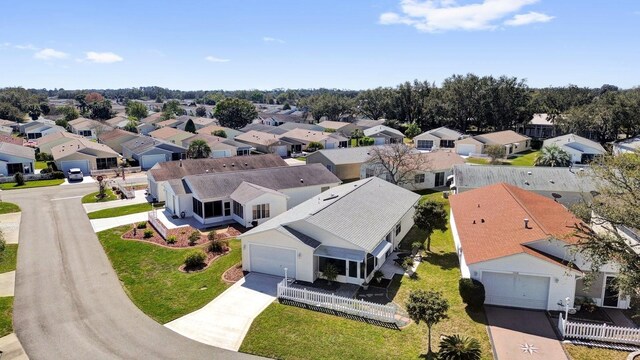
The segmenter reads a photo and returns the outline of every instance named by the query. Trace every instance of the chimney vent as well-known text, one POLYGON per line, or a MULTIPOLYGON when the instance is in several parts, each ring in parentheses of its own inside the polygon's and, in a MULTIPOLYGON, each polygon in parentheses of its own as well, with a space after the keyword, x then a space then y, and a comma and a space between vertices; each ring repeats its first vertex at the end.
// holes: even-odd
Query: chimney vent
POLYGON ((533 172, 529 171, 526 173, 531 176, 533 174, 531 173, 533 172))
POLYGON ((476 222, 477 221, 473 220, 473 224, 476 224, 476 222))
POLYGON ((481 223, 485 223, 485 221, 483 217, 481 220, 481 223))
POLYGON ((300 182, 303 183, 304 183, 304 181, 301 177, 300 182))
POLYGON ((526 218, 524 220, 524 225, 525 229, 529 229, 529 220, 530 219, 526 218))

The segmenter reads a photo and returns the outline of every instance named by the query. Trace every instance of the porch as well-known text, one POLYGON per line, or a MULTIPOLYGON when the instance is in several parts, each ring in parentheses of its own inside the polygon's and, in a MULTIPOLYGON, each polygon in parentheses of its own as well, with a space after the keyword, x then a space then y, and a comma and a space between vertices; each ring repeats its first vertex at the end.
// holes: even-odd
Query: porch
POLYGON ((351 249, 339 247, 323 245, 319 246, 314 252, 314 269, 319 278, 321 278, 327 266, 334 266, 338 274, 336 281, 349 284, 360 285, 371 281, 375 272, 379 270, 386 261, 388 256, 392 254, 392 244, 384 239, 371 253, 361 250, 351 249))
POLYGON ((232 220, 227 223, 222 223, 217 226, 214 226, 210 224, 204 224, 199 221, 194 217, 188 217, 182 218, 178 216, 173 214, 167 209, 164 209, 155 211, 158 222, 159 221, 168 229, 173 229, 190 226, 196 229, 204 231, 209 230, 216 227, 226 226, 230 224, 235 224, 235 221, 232 220))

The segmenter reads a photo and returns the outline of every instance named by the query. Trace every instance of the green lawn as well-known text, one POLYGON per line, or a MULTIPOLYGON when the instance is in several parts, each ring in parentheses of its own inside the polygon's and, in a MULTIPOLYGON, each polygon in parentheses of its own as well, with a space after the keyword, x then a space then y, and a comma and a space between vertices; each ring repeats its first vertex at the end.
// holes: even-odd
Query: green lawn
POLYGON ((130 228, 126 226, 99 232, 98 236, 127 294, 140 309, 155 320, 163 324, 196 310, 208 303, 226 289, 229 285, 221 280, 222 273, 241 260, 240 240, 234 240, 230 242, 231 252, 215 261, 211 266, 204 271, 190 274, 182 273, 178 269, 182 264, 185 256, 192 249, 171 249, 136 241, 122 240, 121 235, 130 228))
MULTIPOLYGON (((393 330, 356 321, 290 306, 274 303, 267 308, 253 323, 239 351, 270 357, 286 359, 303 359, 311 357, 315 359, 333 359, 337 358, 360 359, 415 359, 426 353, 426 326, 412 324, 402 330, 393 330)), ((486 319, 483 312, 479 313, 467 312, 458 293, 459 267, 450 230, 444 232, 436 232, 432 237, 432 252, 426 262, 420 265, 417 272, 418 276, 415 280, 403 277, 393 302, 403 306, 411 290, 420 289, 435 289, 443 292, 450 304, 449 318, 433 327, 433 341, 436 352, 439 334, 462 334, 476 338, 481 343, 484 359, 492 359, 491 348, 486 329, 486 319)), ((413 228, 403 243, 408 244, 416 240, 425 240, 425 234, 413 228)), ((440 193, 435 193, 422 197, 447 202, 440 193)))
POLYGON ((88 213, 89 219, 96 219, 114 217, 132 214, 153 210, 151 204, 145 202, 145 203, 136 204, 113 208, 100 210, 88 213))
POLYGON ((44 169, 48 168, 47 161, 36 161, 35 164, 35 169, 44 169))
POLYGON ((302 156, 298 157, 297 157, 294 159, 301 161, 306 162, 306 157, 302 156))
POLYGON ((98 191, 88 194, 83 197, 81 202, 84 203, 90 203, 105 202, 115 200, 119 199, 118 198, 118 197, 111 189, 107 188, 106 190, 105 188, 105 197, 101 199, 98 199, 97 196, 99 192, 98 191))
POLYGON ((572 360, 591 360, 595 359, 602 360, 623 360, 627 359, 628 352, 624 352, 606 349, 586 347, 587 346, 579 346, 567 344, 563 344, 563 346, 569 355, 572 360))
POLYGON ((4 272, 14 271, 16 268, 18 244, 7 244, 3 253, 0 254, 0 273, 6 273, 4 272))
POLYGON ((0 202, 0 214, 6 214, 11 213, 20 212, 21 210, 19 206, 15 204, 7 202, 0 202))
POLYGON ((34 188, 39 187, 56 186, 64 183, 64 179, 51 179, 49 180, 34 180, 25 182, 25 184, 21 186, 17 186, 17 184, 12 182, 13 183, 6 183, 0 184, 0 190, 10 190, 17 189, 34 188))
POLYGON ((13 297, 0 297, 0 338, 13 332, 12 321, 13 297))
POLYGON ((489 160, 484 158, 478 158, 470 157, 466 159, 466 161, 467 163, 483 165, 487 165, 489 164, 489 160))
POLYGON ((539 153, 539 151, 533 151, 526 153, 523 155, 518 156, 511 159, 511 165, 516 166, 534 166, 535 159, 536 159, 539 153))

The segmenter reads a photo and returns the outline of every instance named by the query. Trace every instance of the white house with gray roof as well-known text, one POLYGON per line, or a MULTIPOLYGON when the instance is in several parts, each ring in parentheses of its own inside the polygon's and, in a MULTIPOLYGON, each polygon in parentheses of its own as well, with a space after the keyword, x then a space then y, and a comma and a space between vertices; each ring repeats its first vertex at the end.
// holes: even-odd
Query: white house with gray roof
POLYGON ((166 181, 164 185, 166 208, 170 214, 182 217, 192 217, 203 225, 218 225, 236 222, 245 227, 255 226, 327 190, 340 184, 340 180, 320 164, 290 167, 286 166, 249 170, 233 171, 192 175, 166 181))
POLYGON ((378 178, 369 178, 335 187, 312 198, 241 235, 242 247, 243 270, 282 276, 286 267, 288 276, 301 281, 312 282, 319 278, 327 265, 332 264, 338 269, 337 281, 359 285, 372 279, 374 272, 383 265, 387 257, 399 244, 413 225, 413 213, 421 196, 378 178))
POLYGON ((363 130, 365 136, 369 137, 374 139, 374 145, 379 145, 397 143, 402 143, 404 139, 404 134, 398 130, 392 128, 384 125, 379 125, 363 130))
POLYGON ((34 149, 20 145, 4 142, 0 142, 0 175, 11 176, 19 172, 25 174, 30 174, 34 172, 35 153, 34 149))
POLYGON ((333 149, 323 149, 310 154, 306 158, 306 164, 320 163, 324 165, 327 169, 336 175, 340 180, 351 180, 361 178, 361 165, 371 157, 370 152, 372 146, 367 147, 356 147, 333 149))
POLYGON ((463 137, 463 134, 457 131, 444 127, 440 127, 425 132, 413 138, 414 141, 418 150, 424 150, 429 151, 441 148, 455 148, 455 142, 463 137))
POLYGON ((569 134, 561 136, 548 139, 543 142, 543 148, 552 145, 556 145, 562 149, 570 155, 572 163, 577 164, 582 164, 587 163, 594 159, 594 157, 606 154, 606 151, 601 144, 583 137, 573 134, 569 134))
POLYGON ((625 153, 630 153, 640 151, 640 136, 635 136, 637 137, 627 139, 617 142, 613 144, 613 154, 618 155, 625 153))

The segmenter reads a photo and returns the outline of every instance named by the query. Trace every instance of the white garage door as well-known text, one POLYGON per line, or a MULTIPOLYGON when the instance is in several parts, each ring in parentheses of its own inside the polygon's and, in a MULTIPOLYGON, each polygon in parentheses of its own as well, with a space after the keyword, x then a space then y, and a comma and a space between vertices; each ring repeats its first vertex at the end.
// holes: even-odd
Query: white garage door
POLYGON ((471 144, 461 144, 457 145, 457 152, 458 154, 467 156, 472 153, 475 153, 476 151, 476 146, 471 144))
POLYGON ((251 244, 250 247, 250 264, 252 272, 256 272, 279 276, 284 276, 284 268, 287 268, 287 274, 289 278, 295 278, 296 274, 296 254, 295 250, 284 249, 274 247, 251 244))
POLYGON ((61 168, 60 170, 65 173, 65 176, 67 174, 69 169, 74 168, 78 168, 82 171, 84 176, 86 176, 90 175, 90 169, 88 160, 70 160, 66 161, 61 161, 60 166, 61 164, 61 168))
POLYGON ((144 155, 141 157, 141 161, 140 161, 142 169, 149 169, 159 162, 163 162, 166 161, 166 155, 162 154, 157 154, 153 155, 144 155))
POLYGON ((482 272, 482 280, 486 293, 485 304, 508 306, 533 309, 547 309, 548 294, 550 277, 533 276, 509 273, 482 272))

